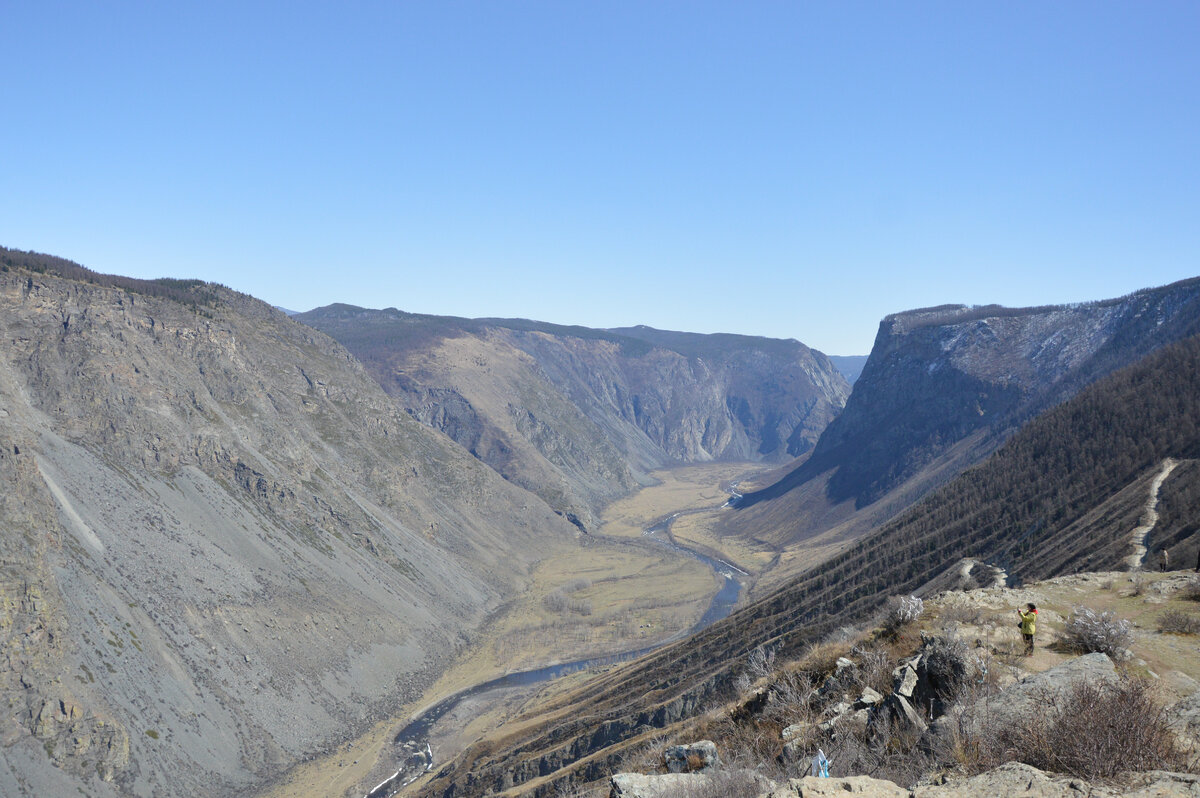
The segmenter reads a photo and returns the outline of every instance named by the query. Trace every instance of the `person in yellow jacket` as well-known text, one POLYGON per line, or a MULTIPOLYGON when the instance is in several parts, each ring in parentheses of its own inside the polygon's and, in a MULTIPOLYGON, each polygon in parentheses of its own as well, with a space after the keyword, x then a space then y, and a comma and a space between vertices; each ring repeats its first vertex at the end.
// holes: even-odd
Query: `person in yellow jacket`
POLYGON ((1025 610, 1018 609, 1017 611, 1021 617, 1020 628, 1025 644, 1025 656, 1032 656, 1034 648, 1034 638, 1036 631, 1036 623, 1037 611, 1036 606, 1032 603, 1028 603, 1025 610))

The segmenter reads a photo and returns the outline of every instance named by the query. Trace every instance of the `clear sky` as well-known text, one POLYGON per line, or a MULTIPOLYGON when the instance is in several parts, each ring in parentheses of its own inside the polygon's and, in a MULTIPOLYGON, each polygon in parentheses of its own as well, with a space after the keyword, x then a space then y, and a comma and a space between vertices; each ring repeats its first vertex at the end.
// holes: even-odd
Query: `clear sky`
POLYGON ((535 2, 72 2, 0 0, 3 70, 0 74, 0 245, 60 254, 101 272, 210 279, 297 311, 334 302, 466 316, 516 316, 602 327, 643 323, 662 328, 793 337, 830 354, 866 354, 881 317, 892 311, 949 302, 1027 305, 1103 298, 1200 274, 1200 7, 1192 2, 535 2))

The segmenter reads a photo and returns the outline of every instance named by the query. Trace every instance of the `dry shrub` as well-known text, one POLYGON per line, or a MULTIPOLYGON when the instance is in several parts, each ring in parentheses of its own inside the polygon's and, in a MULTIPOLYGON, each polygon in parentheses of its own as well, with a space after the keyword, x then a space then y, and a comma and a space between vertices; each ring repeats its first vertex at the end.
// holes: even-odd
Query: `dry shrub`
POLYGON ((745 770, 724 770, 705 774, 704 779, 697 779, 697 782, 674 792, 679 798, 757 798, 764 790, 764 783, 755 773, 745 770))
POLYGON ((959 747, 960 762, 973 772, 983 772, 1008 761, 1020 761, 1043 770, 1061 773, 1087 780, 1111 780, 1123 773, 1160 769, 1181 771, 1188 765, 1178 747, 1165 710, 1148 679, 1128 677, 1116 683, 1079 681, 1058 697, 1048 695, 1041 709, 1005 727, 962 736, 959 747))
POLYGON ((985 618, 984 610, 978 606, 970 604, 952 604, 941 609, 939 617, 943 623, 950 624, 972 625, 977 626, 981 624, 985 618))
POLYGON ((1097 652, 1105 653, 1114 660, 1123 660, 1132 642, 1132 626, 1129 620, 1117 618, 1114 612, 1109 611, 1098 613, 1086 607, 1077 607, 1072 612, 1060 634, 1059 643, 1066 650, 1083 654, 1097 652))
POLYGON ((1139 597, 1145 594, 1149 587, 1150 582, 1147 578, 1141 575, 1135 575, 1130 578, 1130 586, 1125 595, 1131 597, 1139 597))
POLYGON ((1194 576, 1184 585, 1180 592, 1181 598, 1193 601, 1200 601, 1200 576, 1194 576))
POLYGON ((853 658, 857 661, 859 668, 859 675, 862 686, 871 688, 884 696, 891 693, 893 684, 892 673, 896 665, 896 659, 888 650, 876 646, 870 647, 860 646, 853 649, 851 653, 853 658))
POLYGON ((1188 635, 1200 635, 1200 615, 1176 610, 1167 610, 1158 617, 1158 631, 1165 633, 1188 635))

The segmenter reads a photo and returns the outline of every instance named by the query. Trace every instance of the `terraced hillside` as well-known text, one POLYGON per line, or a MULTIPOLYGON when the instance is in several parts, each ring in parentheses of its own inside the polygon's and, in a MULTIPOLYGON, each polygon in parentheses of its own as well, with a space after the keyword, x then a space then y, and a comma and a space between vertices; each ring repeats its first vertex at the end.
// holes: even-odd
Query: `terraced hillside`
MULTIPOLYGON (((1190 463, 1200 457, 1200 338, 1193 337, 1171 345, 1100 380, 1029 423, 988 460, 968 471, 820 567, 694 637, 601 675, 563 697, 474 746, 421 789, 420 795, 481 795, 529 782, 528 795, 551 796, 554 779, 570 775, 590 782, 619 767, 622 743, 679 721, 729 697, 737 670, 755 646, 767 646, 788 657, 840 626, 868 619, 890 595, 941 589, 962 578, 973 581, 1004 570, 1013 581, 1038 579, 1080 570, 1119 568, 1131 547, 1131 532, 1141 513, 1148 484, 1167 457, 1190 463), (969 568, 970 560, 996 568, 969 568)), ((1200 514, 1193 482, 1171 489, 1179 502, 1172 517, 1182 519, 1200 514)), ((1182 556, 1196 550, 1196 538, 1180 539, 1181 525, 1164 532, 1182 556)))

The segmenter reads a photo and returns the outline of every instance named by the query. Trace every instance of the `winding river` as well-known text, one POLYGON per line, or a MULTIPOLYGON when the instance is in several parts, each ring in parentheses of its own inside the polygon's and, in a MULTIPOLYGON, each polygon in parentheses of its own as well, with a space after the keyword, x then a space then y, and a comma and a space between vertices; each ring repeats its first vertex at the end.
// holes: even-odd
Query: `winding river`
POLYGON ((739 577, 748 575, 742 569, 674 542, 669 535, 670 525, 679 514, 674 514, 644 530, 643 537, 704 563, 723 578, 723 583, 700 619, 690 628, 649 646, 608 655, 588 658, 508 674, 473 686, 445 698, 426 710, 400 730, 394 740, 405 753, 397 772, 368 792, 365 798, 388 798, 432 768, 434 759, 429 739, 431 729, 443 716, 465 699, 498 689, 531 685, 590 668, 615 664, 631 660, 695 633, 728 616, 736 606, 742 587, 739 577))

